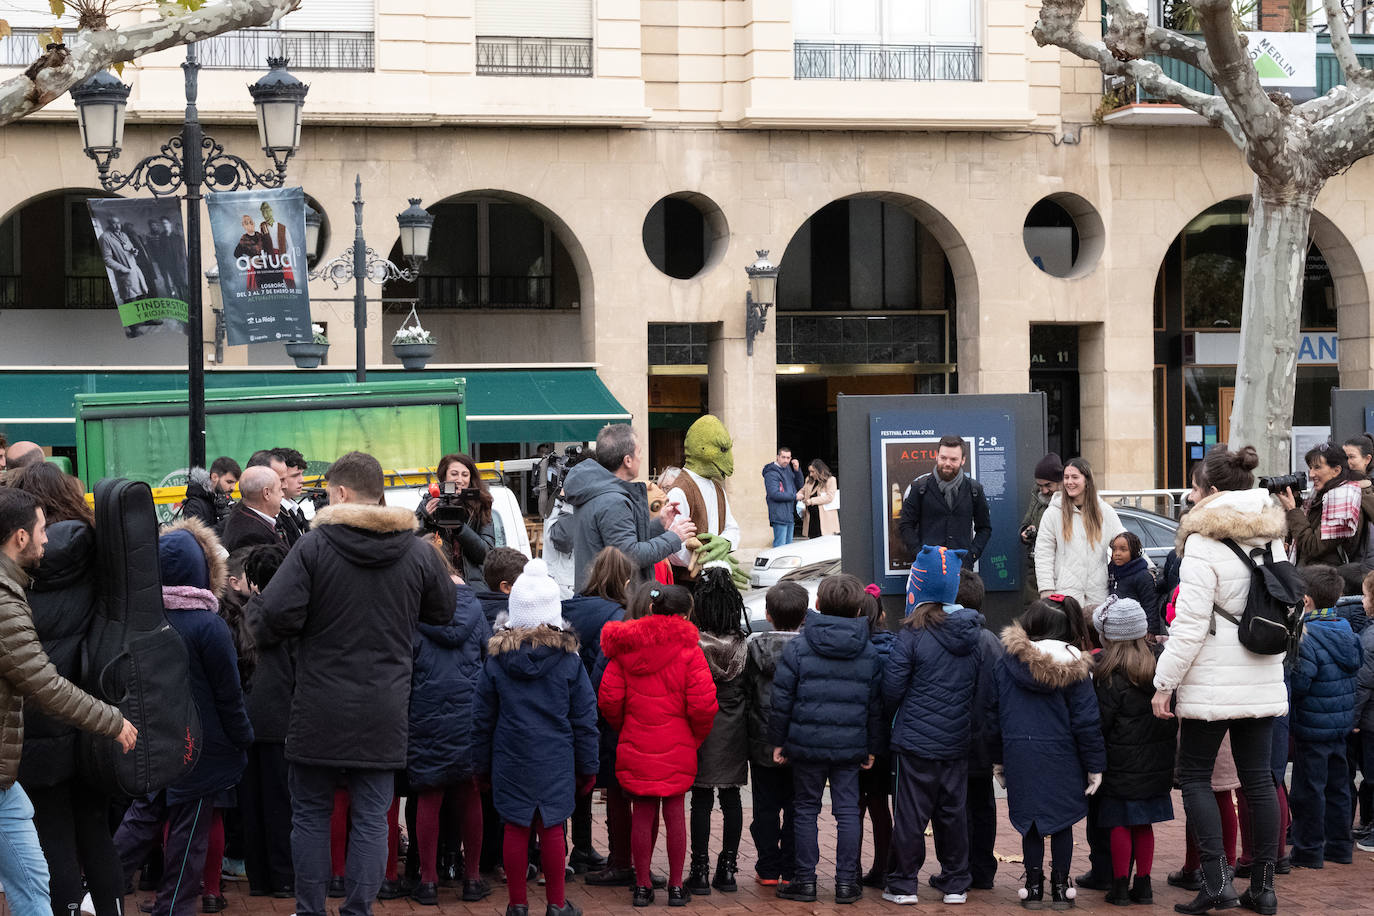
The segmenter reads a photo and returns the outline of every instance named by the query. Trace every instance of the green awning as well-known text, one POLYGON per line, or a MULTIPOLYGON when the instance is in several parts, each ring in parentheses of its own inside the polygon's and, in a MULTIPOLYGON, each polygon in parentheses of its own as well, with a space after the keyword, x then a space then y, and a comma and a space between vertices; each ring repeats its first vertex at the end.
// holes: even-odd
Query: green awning
POLYGON ((469 439, 473 442, 589 441, 605 424, 630 422, 632 416, 615 398, 592 369, 492 370, 466 373, 469 439))

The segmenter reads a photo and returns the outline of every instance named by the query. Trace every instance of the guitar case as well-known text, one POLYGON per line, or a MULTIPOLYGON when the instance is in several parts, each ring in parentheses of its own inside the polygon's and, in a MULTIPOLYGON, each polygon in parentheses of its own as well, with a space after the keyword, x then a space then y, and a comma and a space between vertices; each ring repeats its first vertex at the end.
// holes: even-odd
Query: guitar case
POLYGON ((102 479, 95 487, 96 543, 101 599, 84 647, 84 690, 117 707, 139 731, 135 749, 125 754, 116 740, 84 732, 81 736, 81 761, 87 780, 107 793, 142 797, 166 788, 194 767, 202 747, 202 725, 190 690, 189 657, 183 641, 164 616, 158 554, 158 523, 151 490, 146 483, 121 479, 102 479))

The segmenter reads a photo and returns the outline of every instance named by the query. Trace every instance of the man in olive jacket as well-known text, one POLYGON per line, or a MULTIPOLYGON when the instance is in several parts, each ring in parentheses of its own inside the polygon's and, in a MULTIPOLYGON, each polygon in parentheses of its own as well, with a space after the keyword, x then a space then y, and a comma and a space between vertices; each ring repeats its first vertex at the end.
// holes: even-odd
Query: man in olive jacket
POLYGON ((16 779, 23 745, 23 704, 27 698, 49 716, 90 732, 117 739, 126 752, 134 747, 138 730, 115 708, 88 695, 58 674, 41 647, 24 592, 31 579, 24 570, 38 565, 47 540, 44 513, 30 493, 0 487, 0 839, 0 877, 10 909, 18 916, 37 916, 51 912, 48 869, 33 822, 33 807, 16 779))
POLYGON ((412 665, 412 639, 419 621, 441 626, 451 620, 456 604, 454 585, 437 551, 414 535, 416 520, 410 509, 384 506, 382 466, 370 455, 353 451, 337 459, 326 474, 330 505, 316 514, 312 529, 294 547, 260 598, 264 624, 276 639, 297 639, 297 662, 286 745, 293 818, 291 837, 298 916, 324 916, 330 871, 330 819, 336 782, 347 784, 351 808, 348 863, 341 916, 368 916, 384 876, 387 847, 386 815, 393 795, 394 771, 405 769, 412 665))

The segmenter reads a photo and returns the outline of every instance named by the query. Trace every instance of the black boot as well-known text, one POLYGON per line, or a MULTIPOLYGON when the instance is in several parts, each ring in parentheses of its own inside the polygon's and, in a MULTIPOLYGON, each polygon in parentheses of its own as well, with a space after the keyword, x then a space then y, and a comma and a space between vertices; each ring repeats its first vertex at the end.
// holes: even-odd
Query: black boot
POLYGON ((1199 916, 1211 910, 1231 909, 1240 906, 1240 900, 1232 885, 1229 866, 1224 858, 1210 861, 1204 861, 1202 865, 1202 888, 1191 902, 1184 904, 1175 904, 1175 911, 1186 916, 1199 916))
POLYGON ((1022 907, 1033 910, 1043 909, 1044 876, 1043 869, 1026 867, 1025 886, 1018 890, 1018 896, 1022 907))
POLYGON ((1202 874, 1200 869, 1195 870, 1182 869, 1168 874, 1166 880, 1168 885, 1191 891, 1198 891, 1202 889, 1202 874))
POLYGON ((723 852, 718 855, 716 870, 710 886, 720 891, 733 893, 737 891, 736 875, 737 871, 737 854, 732 852, 723 852))
POLYGON ((1076 896, 1076 890, 1073 886, 1070 877, 1066 873, 1056 870, 1051 870, 1052 909, 1063 910, 1075 907, 1074 900, 1076 896))
POLYGON ((1145 876, 1137 875, 1134 880, 1132 888, 1130 892, 1130 897, 1133 902, 1138 904, 1149 905, 1153 904, 1153 896, 1150 876, 1145 876))
POLYGON ((599 853, 593 847, 589 846, 574 846, 569 858, 568 864, 572 866, 576 874, 582 874, 598 871, 607 867, 608 863, 607 858, 599 853))
POLYGON ((1119 906, 1129 906, 1134 902, 1129 892, 1129 877, 1114 878, 1105 899, 1108 904, 1119 906))
POLYGON ((711 875, 709 853, 693 853, 689 875, 683 885, 691 894, 701 896, 711 895, 711 875))
POLYGON ((1240 906, 1266 916, 1274 916, 1277 912, 1277 900, 1274 889, 1274 865, 1254 863, 1251 876, 1251 885, 1240 897, 1240 906))

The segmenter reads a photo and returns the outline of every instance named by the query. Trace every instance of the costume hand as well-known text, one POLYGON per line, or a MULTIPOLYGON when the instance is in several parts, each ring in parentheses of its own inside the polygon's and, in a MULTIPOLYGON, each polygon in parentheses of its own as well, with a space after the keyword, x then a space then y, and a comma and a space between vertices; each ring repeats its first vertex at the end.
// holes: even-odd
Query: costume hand
POLYGON ((1170 719, 1174 718, 1174 714, 1171 708, 1171 702, 1173 695, 1172 691, 1156 691, 1152 700, 1152 709, 1153 713, 1157 718, 1166 719, 1170 719))
POLYGON ((703 544, 696 552, 698 563, 703 564, 723 560, 731 553, 732 546, 729 540, 722 536, 709 533, 701 533, 696 536, 703 544))
POLYGON ((1286 511, 1296 508, 1296 500, 1291 489, 1285 489, 1276 494, 1277 499, 1281 507, 1286 511))
POLYGON ((775 764, 784 765, 788 763, 788 759, 784 756, 782 748, 778 747, 773 749, 772 758, 775 764))
POLYGON ((124 719, 120 733, 117 739, 121 746, 125 754, 131 751, 136 745, 138 730, 128 719, 124 719))
POLYGON ((1102 783, 1103 778, 1103 774, 1099 773, 1089 773, 1087 786, 1084 794, 1088 796, 1094 795, 1099 789, 1102 783))
POLYGON ((874 766, 875 760, 874 755, 870 754, 867 757, 865 762, 860 765, 860 770, 869 770, 874 766))
POLYGON ((581 796, 591 793, 595 787, 597 775, 593 774, 583 774, 578 777, 577 782, 577 795, 581 796))
POLYGON ((1004 790, 1007 784, 1005 774, 1005 770, 1003 764, 996 764, 993 768, 993 776, 1004 790))

